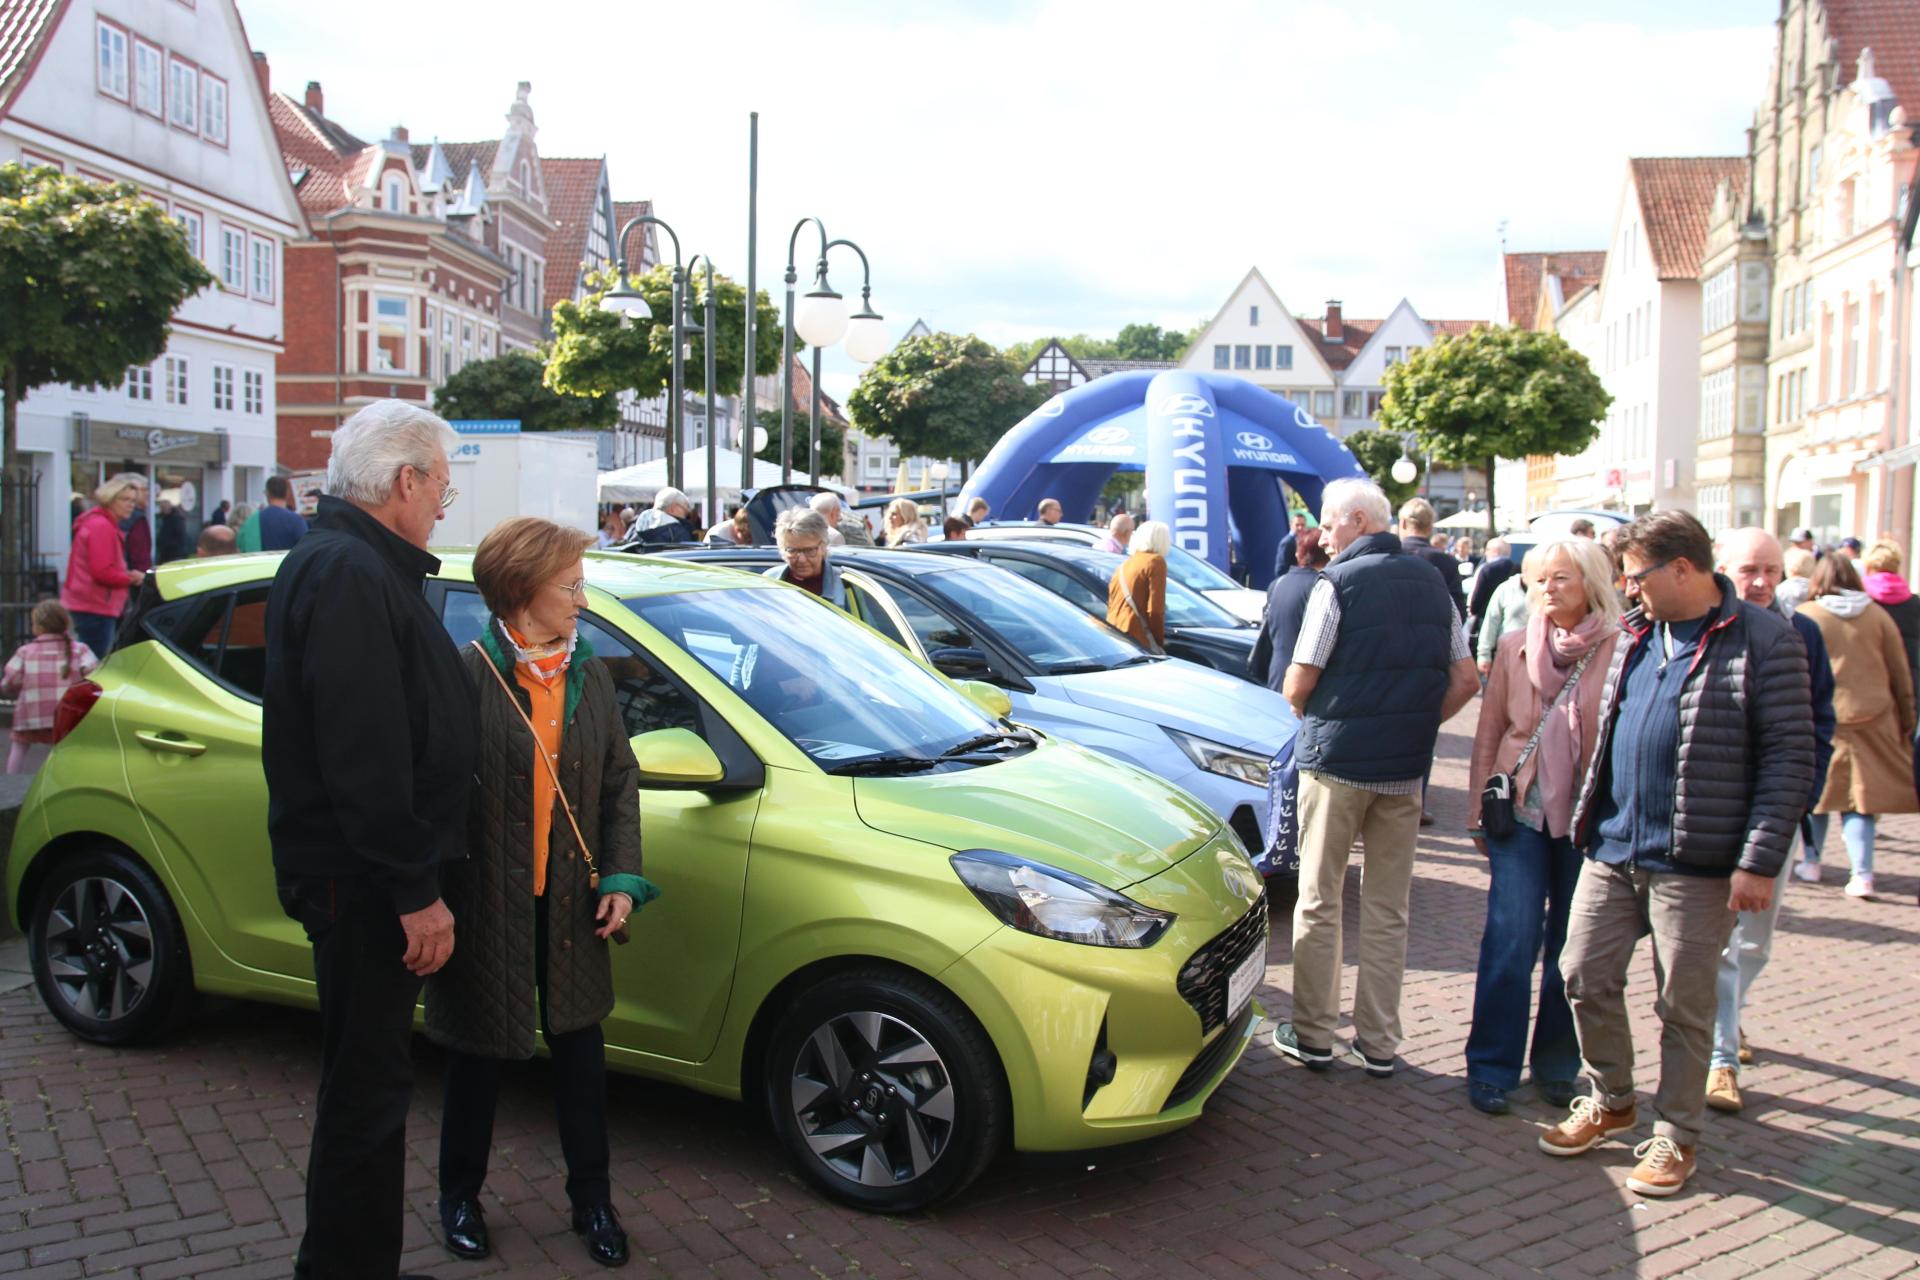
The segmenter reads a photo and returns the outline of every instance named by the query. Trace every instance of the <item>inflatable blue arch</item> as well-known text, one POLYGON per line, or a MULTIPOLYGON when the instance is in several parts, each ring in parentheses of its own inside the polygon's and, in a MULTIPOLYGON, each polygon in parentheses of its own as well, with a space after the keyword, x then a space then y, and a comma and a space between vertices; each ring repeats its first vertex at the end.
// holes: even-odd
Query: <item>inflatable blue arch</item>
POLYGON ((1317 512, 1325 482, 1366 474, 1349 450, 1302 408, 1241 378, 1181 370, 1116 373, 1062 392, 1049 400, 1003 436, 963 488, 961 501, 985 497, 996 519, 1033 519, 1042 498, 1057 498, 1068 520, 1085 520, 1115 470, 1146 471, 1148 514, 1170 525, 1175 544, 1227 570, 1231 545, 1259 588, 1266 586, 1287 520, 1283 482, 1317 512))

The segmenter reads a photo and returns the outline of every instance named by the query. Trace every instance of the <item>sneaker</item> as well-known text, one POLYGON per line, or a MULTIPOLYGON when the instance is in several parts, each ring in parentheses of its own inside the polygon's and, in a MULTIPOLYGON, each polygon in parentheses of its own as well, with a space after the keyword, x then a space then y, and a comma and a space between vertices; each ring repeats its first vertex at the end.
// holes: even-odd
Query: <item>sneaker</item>
POLYGON ((1871 873, 1853 875, 1845 885, 1844 891, 1847 896, 1860 899, 1871 900, 1875 895, 1873 877, 1871 873))
POLYGON ((1628 1188, 1644 1196, 1659 1197, 1671 1196, 1682 1189, 1695 1169, 1695 1148, 1680 1146, 1665 1136, 1656 1136, 1635 1147, 1634 1154, 1640 1162, 1626 1180, 1628 1188))
POLYGON ((1283 1022, 1276 1027, 1272 1036, 1272 1042, 1275 1049, 1315 1071, 1326 1072, 1333 1062, 1333 1054, 1330 1048, 1319 1048, 1301 1043, 1292 1022, 1283 1022))
POLYGON ((1395 1061, 1393 1057, 1378 1058, 1365 1054, 1356 1038, 1348 1044, 1344 1055, 1347 1059, 1364 1068, 1368 1075, 1377 1078, 1391 1077, 1395 1070, 1395 1061))
POLYGON ((1706 1105, 1716 1110, 1729 1113, 1739 1113, 1743 1108, 1743 1101, 1737 1085, 1737 1072, 1731 1068, 1714 1068, 1710 1072, 1706 1090, 1706 1105))
POLYGON ((1804 882, 1817 883, 1821 880, 1820 863, 1803 859, 1794 864, 1792 873, 1795 878, 1804 882))
POLYGON ((1745 1035, 1743 1029, 1740 1029, 1738 1038, 1739 1042, 1737 1055, 1740 1065, 1750 1065, 1754 1060, 1754 1054, 1745 1035))
POLYGON ((1539 1097, 1551 1106, 1560 1107, 1570 1106, 1575 1097, 1581 1093, 1582 1080, 1549 1080, 1535 1079, 1534 1084, 1539 1097))
POLYGON ((1503 1115, 1508 1113, 1510 1109, 1506 1091, 1495 1086, 1474 1081, 1469 1081, 1469 1102, 1474 1109, 1489 1115, 1503 1115))
POLYGON ((1593 1096, 1580 1096, 1571 1103, 1568 1117, 1557 1125, 1543 1131, 1538 1138, 1539 1149, 1548 1154, 1565 1157, 1579 1155, 1608 1138, 1632 1130, 1637 1122, 1636 1107, 1632 1104, 1619 1111, 1605 1109, 1593 1096))

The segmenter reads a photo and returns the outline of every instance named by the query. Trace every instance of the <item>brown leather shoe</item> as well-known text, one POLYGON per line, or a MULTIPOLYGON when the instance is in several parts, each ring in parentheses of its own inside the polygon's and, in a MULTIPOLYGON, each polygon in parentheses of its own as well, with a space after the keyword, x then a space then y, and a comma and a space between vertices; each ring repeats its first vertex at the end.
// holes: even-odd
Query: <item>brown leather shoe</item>
POLYGON ((1568 1117, 1557 1125, 1542 1131, 1538 1140, 1539 1148, 1548 1155, 1567 1157, 1582 1154, 1607 1138, 1632 1130, 1638 1121, 1636 1107, 1632 1104, 1621 1110, 1608 1110, 1591 1096, 1580 1096, 1571 1103, 1568 1117))
POLYGON ((1754 1060, 1754 1055, 1742 1028, 1738 1036, 1738 1049, 1737 1054, 1738 1062, 1742 1065, 1750 1065, 1754 1060))
POLYGON ((1657 1136, 1638 1145, 1633 1152, 1640 1162, 1626 1180, 1628 1188, 1643 1196, 1660 1197, 1672 1196, 1683 1188, 1695 1169, 1695 1148, 1679 1145, 1664 1136, 1657 1136))
POLYGON ((1737 1083, 1737 1070, 1729 1068, 1715 1068, 1710 1071, 1705 1100, 1708 1106, 1721 1112, 1738 1113, 1743 1109, 1743 1102, 1737 1083))

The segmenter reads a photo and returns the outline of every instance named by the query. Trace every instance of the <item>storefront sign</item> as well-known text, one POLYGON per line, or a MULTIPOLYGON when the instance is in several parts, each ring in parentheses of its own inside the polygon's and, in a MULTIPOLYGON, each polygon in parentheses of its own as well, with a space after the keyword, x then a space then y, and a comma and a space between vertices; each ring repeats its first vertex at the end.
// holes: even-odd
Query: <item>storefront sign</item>
POLYGON ((229 438, 224 432, 171 431, 159 428, 96 421, 88 421, 80 433, 78 455, 105 461, 147 462, 162 461, 191 465, 224 465, 228 460, 229 438))

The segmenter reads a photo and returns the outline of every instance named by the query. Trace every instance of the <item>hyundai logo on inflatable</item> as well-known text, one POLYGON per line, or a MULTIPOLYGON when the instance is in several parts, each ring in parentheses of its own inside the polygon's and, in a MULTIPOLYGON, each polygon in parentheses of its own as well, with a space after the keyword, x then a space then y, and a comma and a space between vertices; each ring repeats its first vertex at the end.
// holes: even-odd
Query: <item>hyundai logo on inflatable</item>
POLYGON ((1236 438, 1239 444, 1249 449, 1259 451, 1272 449, 1273 441, 1268 437, 1259 433, 1250 431, 1241 431, 1236 438))

